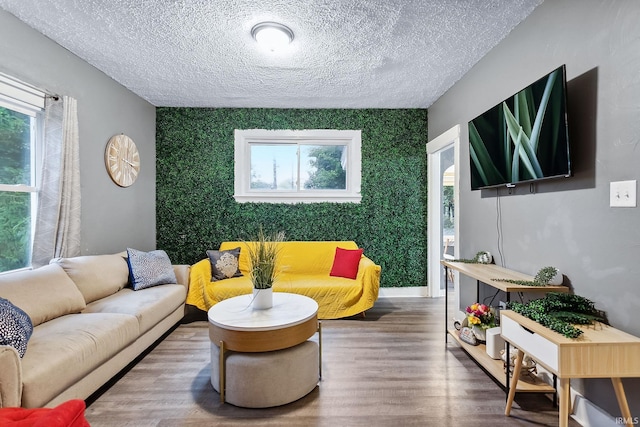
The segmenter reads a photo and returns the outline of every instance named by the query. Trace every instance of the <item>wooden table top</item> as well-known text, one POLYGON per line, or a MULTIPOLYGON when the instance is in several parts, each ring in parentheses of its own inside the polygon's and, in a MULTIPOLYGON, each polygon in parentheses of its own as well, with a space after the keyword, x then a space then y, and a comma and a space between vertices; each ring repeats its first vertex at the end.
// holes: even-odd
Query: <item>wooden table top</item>
POLYGON ((532 281, 534 277, 529 275, 504 268, 494 264, 478 264, 441 260, 441 264, 488 285, 505 292, 569 292, 568 287, 560 285, 560 286, 549 285, 543 286, 530 286, 511 283, 495 279, 502 279, 526 281, 532 281))

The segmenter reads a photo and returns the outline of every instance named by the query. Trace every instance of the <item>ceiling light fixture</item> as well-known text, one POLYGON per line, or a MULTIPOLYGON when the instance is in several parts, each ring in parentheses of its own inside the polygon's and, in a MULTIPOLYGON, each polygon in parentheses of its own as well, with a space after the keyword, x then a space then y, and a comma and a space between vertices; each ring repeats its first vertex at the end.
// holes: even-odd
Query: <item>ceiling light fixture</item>
POLYGON ((258 44, 266 48, 271 51, 277 50, 286 46, 293 41, 294 35, 291 29, 284 25, 274 22, 262 22, 255 25, 251 30, 251 34, 258 44))

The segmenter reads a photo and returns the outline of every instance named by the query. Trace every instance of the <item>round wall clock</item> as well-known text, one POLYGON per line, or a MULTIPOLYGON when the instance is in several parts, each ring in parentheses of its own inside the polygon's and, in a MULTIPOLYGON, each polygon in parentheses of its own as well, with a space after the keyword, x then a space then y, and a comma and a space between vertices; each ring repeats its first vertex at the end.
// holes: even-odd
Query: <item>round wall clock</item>
POLYGON ((106 146, 105 153, 105 163, 108 173, 111 178, 118 186, 127 187, 134 183, 138 175, 140 168, 140 160, 139 153, 135 144, 131 138, 121 133, 110 138, 106 146))

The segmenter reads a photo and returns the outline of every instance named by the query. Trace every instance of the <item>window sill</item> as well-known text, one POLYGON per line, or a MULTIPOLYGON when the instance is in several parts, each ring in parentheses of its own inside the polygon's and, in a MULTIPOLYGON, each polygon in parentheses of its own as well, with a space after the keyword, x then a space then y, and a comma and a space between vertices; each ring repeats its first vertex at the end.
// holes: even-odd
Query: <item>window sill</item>
POLYGON ((325 194, 309 195, 301 195, 294 193, 279 193, 275 194, 234 194, 234 199, 239 203, 261 203, 284 204, 311 203, 360 203, 362 198, 360 194, 354 195, 329 195, 325 194))

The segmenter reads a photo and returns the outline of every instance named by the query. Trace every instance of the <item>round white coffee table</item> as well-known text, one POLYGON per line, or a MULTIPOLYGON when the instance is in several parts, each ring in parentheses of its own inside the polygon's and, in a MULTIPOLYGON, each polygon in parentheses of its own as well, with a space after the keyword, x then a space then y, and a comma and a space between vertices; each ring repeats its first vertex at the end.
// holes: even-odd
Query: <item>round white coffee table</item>
POLYGON ((275 292, 273 296, 273 308, 258 310, 252 308, 253 295, 249 294, 227 299, 216 304, 208 312, 212 357, 212 384, 219 393, 222 402, 227 401, 237 406, 254 407, 275 406, 297 400, 310 392, 316 386, 321 374, 321 328, 317 318, 318 304, 312 299, 298 294, 275 292), (306 341, 317 332, 319 333, 318 342, 306 341), (290 374, 292 365, 296 365, 297 374, 294 379, 290 374))

